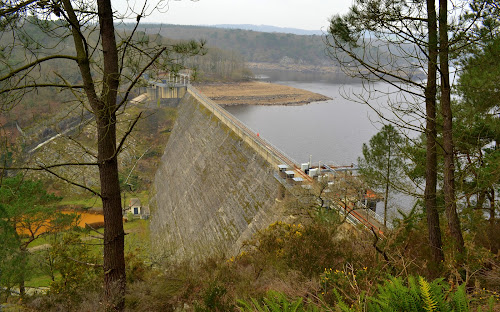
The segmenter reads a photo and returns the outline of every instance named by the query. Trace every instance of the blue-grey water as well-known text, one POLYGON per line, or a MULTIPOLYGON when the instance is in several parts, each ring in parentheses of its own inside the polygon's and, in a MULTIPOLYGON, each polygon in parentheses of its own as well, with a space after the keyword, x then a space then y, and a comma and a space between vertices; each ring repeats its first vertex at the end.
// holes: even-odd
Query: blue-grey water
POLYGON ((299 106, 258 106, 242 105, 225 107, 228 111, 260 135, 299 163, 308 161, 311 154, 314 162, 320 161, 342 165, 349 165, 356 162, 361 153, 362 144, 368 141, 381 127, 376 114, 366 105, 354 102, 345 98, 346 95, 352 95, 362 91, 362 86, 358 84, 335 84, 324 82, 277 81, 278 83, 322 94, 332 98, 332 100, 307 104, 299 106))
MULTIPOLYGON (((382 126, 379 117, 368 105, 358 103, 347 98, 356 99, 356 95, 365 92, 361 83, 348 83, 319 79, 315 81, 303 81, 299 78, 294 81, 278 80, 274 82, 322 94, 333 99, 300 106, 252 106, 248 105, 226 106, 226 110, 235 116, 249 127, 282 151, 297 163, 308 162, 311 154, 314 165, 318 162, 340 165, 349 165, 357 162, 358 157, 362 156, 362 144, 368 142, 372 136, 376 134, 382 126)), ((397 215, 397 208, 407 212, 415 204, 415 199, 402 194, 392 194, 389 200, 390 214, 390 219, 397 215)), ((387 97, 381 97, 377 99, 371 99, 370 104, 376 107, 386 106, 387 97)), ((383 215, 383 203, 379 202, 377 206, 377 213, 383 215)), ((391 87, 382 83, 376 85, 377 89, 386 89, 391 87)), ((273 80, 270 76, 265 76, 269 80, 273 80)))

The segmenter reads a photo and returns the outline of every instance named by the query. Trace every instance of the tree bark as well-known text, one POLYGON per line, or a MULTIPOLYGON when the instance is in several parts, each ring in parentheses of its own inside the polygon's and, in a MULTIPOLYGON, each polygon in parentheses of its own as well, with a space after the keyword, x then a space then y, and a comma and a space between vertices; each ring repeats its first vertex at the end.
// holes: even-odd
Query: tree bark
POLYGON ((19 265, 19 270, 20 268, 18 279, 19 277, 19 291, 20 297, 24 299, 24 298, 26 294, 26 289, 25 285, 26 275, 25 273, 27 269, 27 265, 28 255, 27 244, 25 247, 21 247, 20 249, 21 257, 19 265))
POLYGON ((105 305, 107 310, 121 311, 124 309, 125 279, 124 240, 124 233, 122 219, 122 212, 118 172, 117 158, 115 154, 116 150, 116 132, 114 114, 112 115, 99 116, 98 125, 98 152, 99 169, 104 218, 104 262, 103 262, 105 277, 105 305))
POLYGON ((495 203, 495 189, 493 188, 491 188, 488 194, 488 198, 490 203, 489 213, 490 211, 489 221, 490 225, 492 225, 493 226, 495 222, 495 208, 496 210, 495 203))
POLYGON ((89 56, 87 55, 86 44, 81 32, 79 23, 71 4, 70 0, 63 0, 64 9, 68 14, 68 19, 72 26, 72 32, 77 54, 77 60, 83 82, 86 95, 96 120, 97 130, 98 165, 100 178, 101 196, 103 206, 104 222, 104 254, 103 258, 105 295, 104 307, 108 311, 124 311, 124 299, 126 283, 124 253, 124 233, 122 219, 122 212, 118 170, 116 135, 116 120, 117 94, 119 83, 119 62, 113 20, 113 13, 110 0, 97 0, 103 58, 103 80, 102 93, 98 96, 91 72, 89 56))
POLYGON ((484 206, 484 204, 486 197, 486 193, 487 191, 483 189, 482 189, 478 191, 476 197, 477 195, 476 210, 479 211, 481 214, 484 206))
POLYGON ((439 54, 440 66, 441 88, 441 112, 443 119, 443 138, 444 160, 444 190, 445 208, 450 236, 453 238, 455 246, 461 254, 465 252, 465 248, 461 230, 460 221, 458 217, 455 193, 454 170, 454 146, 452 134, 452 116, 449 75, 449 62, 448 58, 449 52, 448 32, 447 9, 447 0, 439 0, 439 37, 440 45, 439 54))
POLYGON ((444 255, 442 249, 442 244, 439 219, 439 214, 437 208, 436 192, 437 184, 437 154, 436 139, 437 135, 436 122, 436 100, 437 58, 438 54, 437 45, 437 20, 435 4, 433 0, 427 0, 428 30, 428 50, 429 54, 427 80, 427 85, 425 90, 426 112, 426 170, 425 174, 426 178, 426 182, 424 194, 425 200, 425 208, 427 220, 429 245, 430 245, 433 266, 437 269, 444 260, 444 255))
POLYGON ((110 0, 97 0, 104 67, 103 79, 104 83, 101 96, 101 100, 95 111, 98 130, 98 158, 102 200, 105 226, 104 231, 104 256, 105 290, 105 310, 124 311, 124 298, 126 285, 124 251, 124 235, 118 169, 116 138, 116 108, 117 94, 119 83, 119 62, 113 20, 113 13, 110 0))
POLYGON ((384 212, 384 227, 388 226, 387 225, 387 214, 388 206, 389 186, 390 181, 391 163, 391 152, 392 144, 391 133, 389 130, 388 135, 388 140, 387 142, 389 147, 388 151, 387 160, 386 183, 385 188, 384 212))

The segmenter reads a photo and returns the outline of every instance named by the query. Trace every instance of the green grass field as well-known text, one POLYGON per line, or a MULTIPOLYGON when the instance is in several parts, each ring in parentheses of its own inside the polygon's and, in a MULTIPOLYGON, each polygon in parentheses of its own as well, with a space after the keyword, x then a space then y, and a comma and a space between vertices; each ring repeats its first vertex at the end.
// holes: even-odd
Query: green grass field
MULTIPOLYGON (((149 253, 149 221, 147 220, 136 219, 124 223, 124 229, 127 234, 125 237, 125 253, 131 253, 140 258, 146 258, 149 253)), ((50 276, 41 263, 40 259, 46 259, 47 249, 33 251, 34 258, 31 272, 29 272, 30 277, 25 283, 27 287, 49 287, 52 280, 50 276)), ((98 254, 102 254, 102 240, 97 238, 99 234, 93 231, 83 230, 78 233, 82 240, 89 248, 89 252, 98 254)), ((50 244, 52 238, 47 235, 36 240, 28 247, 32 248, 46 244, 50 244)), ((55 279, 60 278, 60 274, 56 271, 55 275, 55 279)), ((104 229, 99 229, 98 232, 102 234, 104 229)))

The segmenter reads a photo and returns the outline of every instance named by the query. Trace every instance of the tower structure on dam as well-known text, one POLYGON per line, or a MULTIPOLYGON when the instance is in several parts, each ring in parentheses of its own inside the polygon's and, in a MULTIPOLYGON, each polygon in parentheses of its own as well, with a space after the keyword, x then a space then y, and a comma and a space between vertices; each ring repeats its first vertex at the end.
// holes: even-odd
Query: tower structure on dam
POLYGON ((153 79, 146 75, 147 86, 138 88, 139 93, 141 93, 146 96, 149 102, 157 103, 164 106, 177 107, 179 104, 181 99, 185 95, 187 88, 191 81, 192 71, 188 70, 184 70, 175 74, 168 72, 162 73, 153 79))

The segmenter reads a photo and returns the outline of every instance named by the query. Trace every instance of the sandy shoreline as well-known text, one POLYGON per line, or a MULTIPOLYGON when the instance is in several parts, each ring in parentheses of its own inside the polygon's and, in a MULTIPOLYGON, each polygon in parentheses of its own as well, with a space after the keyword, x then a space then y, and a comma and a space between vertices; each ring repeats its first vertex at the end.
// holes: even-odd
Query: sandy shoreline
POLYGON ((206 84, 201 84, 196 86, 202 93, 220 105, 303 105, 313 102, 330 100, 330 98, 323 95, 304 90, 282 85, 257 81, 230 83, 206 84))

